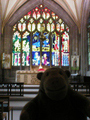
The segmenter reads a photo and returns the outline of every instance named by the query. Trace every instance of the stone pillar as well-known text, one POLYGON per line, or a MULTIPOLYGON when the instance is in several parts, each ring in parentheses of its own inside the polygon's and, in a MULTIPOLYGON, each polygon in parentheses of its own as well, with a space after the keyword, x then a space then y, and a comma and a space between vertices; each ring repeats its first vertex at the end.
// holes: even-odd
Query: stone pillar
POLYGON ((88 52, 87 49, 88 51, 87 47, 88 47, 87 43, 88 45, 87 32, 87 23, 90 10, 89 9, 90 4, 90 0, 84 0, 83 8, 82 15, 81 29, 81 74, 82 76, 86 75, 86 71, 88 70, 88 54, 87 54, 88 52))
POLYGON ((3 48, 1 36, 2 34, 2 30, 1 25, 2 27, 1 22, 2 24, 1 17, 1 3, 0 5, 0 82, 2 79, 2 73, 1 64, 2 60, 1 62, 1 56, 3 48))
MULTIPOLYGON (((6 54, 11 54, 12 52, 12 27, 8 25, 6 25, 4 29, 4 35, 3 33, 4 39, 3 38, 4 44, 3 42, 4 45, 4 51, 2 51, 6 54)), ((9 77, 10 75, 10 71, 12 70, 4 69, 4 78, 6 82, 9 77)))

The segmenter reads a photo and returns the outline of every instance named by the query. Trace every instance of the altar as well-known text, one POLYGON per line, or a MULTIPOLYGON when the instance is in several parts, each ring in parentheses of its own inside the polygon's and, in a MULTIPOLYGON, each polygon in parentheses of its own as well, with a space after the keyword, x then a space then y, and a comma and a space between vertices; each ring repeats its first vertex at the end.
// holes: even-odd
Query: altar
POLYGON ((37 75, 38 71, 33 71, 21 70, 17 70, 16 72, 16 76, 15 81, 18 82, 24 82, 24 84, 37 85, 39 85, 40 84, 40 80, 37 79, 37 75))

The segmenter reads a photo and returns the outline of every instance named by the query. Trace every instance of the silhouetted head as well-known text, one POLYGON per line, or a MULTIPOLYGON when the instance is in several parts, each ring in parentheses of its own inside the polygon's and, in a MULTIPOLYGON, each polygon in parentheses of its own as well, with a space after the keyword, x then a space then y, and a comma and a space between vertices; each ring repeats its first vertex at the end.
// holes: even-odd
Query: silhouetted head
POLYGON ((64 71, 63 69, 59 68, 54 67, 56 68, 51 68, 47 69, 44 73, 42 72, 38 73, 37 76, 38 79, 41 80, 40 89, 41 91, 45 92, 45 93, 50 99, 55 100, 61 100, 65 98, 67 94, 68 88, 68 77, 70 76, 70 72, 68 70, 64 71))

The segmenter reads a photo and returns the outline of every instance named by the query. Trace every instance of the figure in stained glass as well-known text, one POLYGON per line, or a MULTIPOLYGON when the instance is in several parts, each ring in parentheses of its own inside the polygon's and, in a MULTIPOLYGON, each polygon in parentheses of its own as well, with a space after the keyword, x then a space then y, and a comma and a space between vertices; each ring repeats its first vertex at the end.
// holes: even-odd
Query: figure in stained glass
POLYGON ((32 64, 38 66, 36 65, 40 65, 40 52, 32 52, 32 64))
POLYGON ((60 64, 60 46, 59 33, 58 35, 55 31, 55 33, 53 33, 52 38, 52 65, 55 66, 59 66, 60 64))
POLYGON ((69 36, 67 32, 66 31, 62 34, 62 38, 60 39, 62 39, 61 52, 61 65, 64 66, 69 66, 69 36))

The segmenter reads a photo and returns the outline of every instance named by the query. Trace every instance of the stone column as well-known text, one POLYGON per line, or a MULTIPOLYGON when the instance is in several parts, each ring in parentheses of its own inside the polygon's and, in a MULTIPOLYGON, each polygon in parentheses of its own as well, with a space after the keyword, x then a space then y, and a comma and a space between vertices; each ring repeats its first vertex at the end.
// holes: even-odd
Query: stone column
POLYGON ((84 0, 83 8, 82 15, 81 29, 81 74, 82 76, 86 75, 86 71, 88 70, 88 50, 87 52, 88 48, 87 50, 88 45, 87 32, 87 23, 89 15, 90 10, 89 9, 90 4, 90 0, 84 0))
POLYGON ((1 25, 2 27, 1 22, 2 24, 1 17, 1 3, 0 5, 0 82, 2 79, 2 73, 1 64, 2 60, 1 62, 1 56, 3 48, 1 36, 2 34, 2 30, 1 25))

